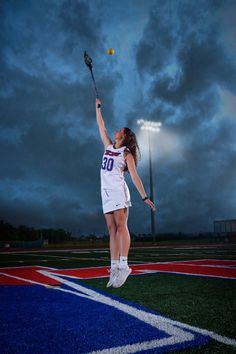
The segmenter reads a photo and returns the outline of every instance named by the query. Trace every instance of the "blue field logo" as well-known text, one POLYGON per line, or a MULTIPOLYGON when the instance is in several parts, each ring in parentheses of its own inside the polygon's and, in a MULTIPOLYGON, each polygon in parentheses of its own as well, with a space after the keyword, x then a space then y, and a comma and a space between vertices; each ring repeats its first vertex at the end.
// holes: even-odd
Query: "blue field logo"
POLYGON ((1 286, 3 308, 1 310, 1 332, 0 337, 1 347, 5 348, 2 353, 42 353, 46 354, 59 353, 91 353, 95 354, 142 353, 163 353, 178 350, 189 347, 203 345, 209 341, 210 337, 196 331, 189 326, 172 320, 157 313, 80 284, 76 280, 70 281, 67 277, 58 275, 47 269, 38 271, 43 275, 50 278, 59 285, 47 285, 34 281, 29 282, 34 286, 25 285, 17 286, 1 286))

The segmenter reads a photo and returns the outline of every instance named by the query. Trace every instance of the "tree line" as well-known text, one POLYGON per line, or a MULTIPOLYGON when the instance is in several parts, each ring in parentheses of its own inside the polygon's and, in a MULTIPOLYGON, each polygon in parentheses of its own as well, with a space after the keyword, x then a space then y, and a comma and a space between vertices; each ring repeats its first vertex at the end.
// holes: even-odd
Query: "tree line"
POLYGON ((17 227, 12 226, 11 224, 0 220, 0 241, 8 242, 10 241, 19 242, 30 241, 34 241, 39 239, 48 240, 49 243, 54 243, 67 241, 71 241, 71 233, 60 228, 58 229, 37 229, 23 225, 20 225, 17 227))

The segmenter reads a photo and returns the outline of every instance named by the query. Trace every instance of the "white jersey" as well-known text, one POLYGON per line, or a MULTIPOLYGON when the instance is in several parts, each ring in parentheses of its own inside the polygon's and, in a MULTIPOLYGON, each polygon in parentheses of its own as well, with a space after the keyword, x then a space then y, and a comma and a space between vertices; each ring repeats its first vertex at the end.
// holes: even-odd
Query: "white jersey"
POLYGON ((121 147, 116 149, 112 145, 108 145, 104 153, 102 162, 101 171, 101 189, 122 189, 125 183, 124 174, 124 170, 126 166, 126 162, 124 157, 124 153, 126 146, 121 147))
POLYGON ((124 152, 126 148, 126 146, 117 149, 112 146, 114 145, 109 145, 104 152, 101 169, 101 191, 103 210, 104 214, 106 213, 113 212, 113 211, 131 206, 130 195, 129 190, 124 178, 124 171, 126 164, 124 156, 124 152))

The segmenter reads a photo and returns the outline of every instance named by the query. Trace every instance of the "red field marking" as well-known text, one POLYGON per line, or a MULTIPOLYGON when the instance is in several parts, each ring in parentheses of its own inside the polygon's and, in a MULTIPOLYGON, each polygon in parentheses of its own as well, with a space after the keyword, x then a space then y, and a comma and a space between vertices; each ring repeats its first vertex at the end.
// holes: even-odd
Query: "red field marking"
MULTIPOLYGON (((232 279, 236 279, 236 261, 216 260, 196 260, 192 261, 156 263, 148 264, 131 265, 132 271, 132 275, 138 275, 150 273, 157 273, 159 272, 170 273, 199 276, 223 278, 232 279)), ((46 271, 63 276, 73 277, 79 279, 90 279, 95 278, 108 277, 109 275, 108 271, 109 267, 80 268, 74 269, 55 269, 37 266, 31 267, 3 268, 0 268, 0 285, 16 285, 31 284, 26 281, 27 280, 38 282, 43 284, 57 285, 61 283, 41 273, 41 271, 46 271), (26 280, 20 280, 16 278, 21 278, 26 280)))
POLYGON ((2 274, 0 274, 0 285, 26 285, 30 284, 28 282, 24 282, 24 281, 12 278, 9 277, 9 276, 2 274))
POLYGON ((50 268, 43 267, 37 266, 34 266, 30 267, 26 267, 4 268, 0 268, 0 285, 32 285, 28 282, 19 280, 13 276, 17 277, 46 284, 50 284, 55 285, 60 284, 59 282, 44 275, 38 272, 39 270, 43 270, 52 271, 52 269, 50 268), (10 274, 10 277, 6 276, 10 274))
POLYGON ((208 259, 202 259, 204 260, 200 260, 184 261, 178 261, 172 262, 170 263, 181 264, 191 264, 202 265, 211 266, 209 265, 218 266, 225 266, 236 267, 236 260, 226 260, 208 259))
MULTIPOLYGON (((195 264, 191 261, 185 262, 176 262, 160 263, 132 265, 132 275, 145 274, 149 272, 162 272, 183 274, 196 275, 207 276, 212 277, 216 277, 236 279, 236 269, 228 266, 227 267, 222 264, 220 267, 220 260, 218 260, 215 268, 213 267, 213 263, 204 266, 204 260, 202 264, 195 264)), ((58 270, 54 272, 57 274, 62 274, 75 277, 86 279, 104 277, 108 277, 108 267, 101 267, 97 268, 88 268, 76 269, 58 270)), ((236 261, 234 263, 236 266, 236 261)))
MULTIPOLYGON (((147 265, 146 269, 152 270, 156 270, 157 272, 178 273, 176 274, 198 275, 211 277, 215 277, 228 278, 236 279, 236 270, 235 268, 227 267, 221 266, 223 267, 216 266, 218 267, 200 265, 188 264, 172 264, 168 263, 170 264, 147 265)), ((140 269, 142 269, 141 265, 140 264, 140 269)), ((138 270, 137 267, 136 270, 138 270)))

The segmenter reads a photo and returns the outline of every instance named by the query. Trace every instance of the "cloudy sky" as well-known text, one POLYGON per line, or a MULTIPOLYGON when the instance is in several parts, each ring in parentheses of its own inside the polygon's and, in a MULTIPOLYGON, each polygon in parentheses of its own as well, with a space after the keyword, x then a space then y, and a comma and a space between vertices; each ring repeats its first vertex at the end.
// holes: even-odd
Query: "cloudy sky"
MULTIPOLYGON (((236 218, 236 31, 235 23, 236 1, 218 0, 122 0, 118 1, 106 0, 81 1, 77 0, 2 0, 0 6, 0 219, 15 225, 22 224, 35 227, 61 227, 76 234, 107 233, 101 206, 99 174, 103 149, 98 133, 95 118, 94 93, 90 74, 83 60, 83 53, 86 49, 93 60, 94 72, 103 106, 103 114, 108 132, 113 137, 114 130, 123 126, 129 126, 137 134, 142 156, 137 170, 149 195, 147 135, 140 131, 137 118, 163 122, 160 133, 151 133, 155 201, 158 205, 156 216, 158 232, 189 232, 212 231, 214 220, 236 218), (115 56, 109 56, 106 52, 109 47, 115 48, 115 56)), ((148 233, 150 229, 150 212, 148 206, 143 203, 128 174, 127 179, 132 198, 129 222, 130 231, 148 233)))

